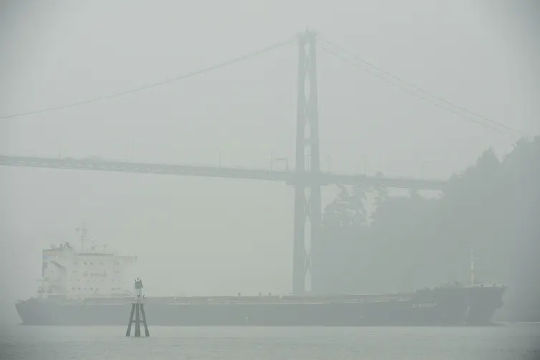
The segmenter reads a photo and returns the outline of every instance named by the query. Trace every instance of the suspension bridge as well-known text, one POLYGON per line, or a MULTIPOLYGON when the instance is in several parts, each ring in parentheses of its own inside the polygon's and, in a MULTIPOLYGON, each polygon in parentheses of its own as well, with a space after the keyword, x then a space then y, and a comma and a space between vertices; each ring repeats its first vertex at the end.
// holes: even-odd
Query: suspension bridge
MULTIPOLYGON (((119 97, 195 76, 203 73, 234 64, 296 42, 298 53, 295 169, 291 170, 274 170, 180 164, 141 163, 88 158, 75 159, 66 157, 56 158, 0 155, 0 165, 7 166, 132 173, 223 178, 279 182, 292 186, 294 190, 294 218, 292 290, 294 294, 301 294, 308 290, 311 267, 310 250, 321 241, 322 212, 321 197, 321 187, 330 184, 351 185, 361 185, 418 190, 444 190, 446 181, 398 177, 370 176, 362 174, 341 174, 321 171, 320 164, 317 74, 317 35, 313 32, 307 31, 298 35, 296 39, 275 44, 212 66, 161 81, 144 85, 137 88, 67 104, 0 116, 0 119, 14 118, 89 104, 107 99, 119 97)), ((405 90, 435 105, 451 111, 469 121, 501 131, 515 131, 502 124, 491 120, 406 82, 368 62, 362 61, 367 68, 386 81, 394 82, 405 90)), ((345 61, 354 61, 354 57, 344 51, 334 43, 324 40, 323 49, 345 61)))

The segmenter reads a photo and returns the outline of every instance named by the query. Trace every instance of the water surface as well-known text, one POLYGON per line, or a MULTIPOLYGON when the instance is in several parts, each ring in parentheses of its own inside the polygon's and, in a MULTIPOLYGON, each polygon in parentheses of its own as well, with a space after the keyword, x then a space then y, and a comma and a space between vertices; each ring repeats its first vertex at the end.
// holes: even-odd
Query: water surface
POLYGON ((466 360, 470 359, 511 360, 527 359, 540 360, 540 324, 507 324, 493 327, 156 327, 150 327, 151 338, 125 338, 125 327, 66 327, 13 325, 0 329, 0 359, 32 359, 47 360, 76 359, 128 359, 132 360, 167 359, 216 359, 233 360, 256 359, 427 359, 439 360, 454 359, 466 360))

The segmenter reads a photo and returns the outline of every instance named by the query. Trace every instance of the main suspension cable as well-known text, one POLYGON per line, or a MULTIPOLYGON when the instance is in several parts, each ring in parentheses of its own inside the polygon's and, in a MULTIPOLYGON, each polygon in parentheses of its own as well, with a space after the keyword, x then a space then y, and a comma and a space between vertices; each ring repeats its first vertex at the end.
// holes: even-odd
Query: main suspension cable
POLYGON ((145 84, 141 86, 113 93, 95 97, 60 105, 50 106, 28 111, 8 114, 0 116, 0 119, 7 119, 32 115, 70 108, 93 103, 99 102, 104 100, 117 98, 165 85, 171 83, 176 82, 190 78, 221 68, 226 67, 269 52, 276 49, 293 43, 296 39, 292 38, 291 39, 273 44, 268 46, 234 58, 209 66, 182 74, 166 79, 145 84))

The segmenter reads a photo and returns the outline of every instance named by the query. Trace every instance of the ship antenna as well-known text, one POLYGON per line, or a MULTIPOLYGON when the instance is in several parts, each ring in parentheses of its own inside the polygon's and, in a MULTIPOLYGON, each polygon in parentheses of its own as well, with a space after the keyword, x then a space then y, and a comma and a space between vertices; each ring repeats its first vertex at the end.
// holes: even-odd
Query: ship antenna
POLYGON ((87 229, 85 224, 84 222, 81 226, 76 228, 76 231, 81 233, 80 234, 81 250, 82 251, 86 250, 85 249, 85 243, 87 240, 87 229))
POLYGON ((470 256, 470 285, 473 286, 475 285, 475 264, 474 259, 475 261, 473 249, 471 247, 470 256))

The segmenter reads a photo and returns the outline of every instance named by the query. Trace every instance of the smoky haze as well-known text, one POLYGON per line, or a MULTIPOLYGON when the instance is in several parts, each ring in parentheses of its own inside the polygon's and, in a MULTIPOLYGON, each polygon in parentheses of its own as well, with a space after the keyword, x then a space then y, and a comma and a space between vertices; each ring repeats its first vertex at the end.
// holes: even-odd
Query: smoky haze
MULTIPOLYGON (((540 132, 540 93, 538 5, 524 1, 367 1, 301 2, 240 0, 231 2, 125 2, 3 1, 0 6, 0 117, 99 97, 185 74, 294 37, 307 28, 411 83, 520 132, 496 130, 414 96, 365 68, 351 67, 318 47, 318 74, 321 168, 325 171, 445 179, 474 165, 483 152, 491 148, 495 156, 503 160, 521 137, 532 137, 540 132)), ((291 292, 293 215, 293 190, 284 184, 252 181, 45 169, 0 167, 0 313, 2 322, 18 322, 13 303, 34 295, 41 275, 41 249, 68 241, 78 246, 76 227, 85 222, 91 240, 125 254, 138 256, 138 273, 144 280, 148 295, 169 295, 287 293, 291 292)), ((286 162, 270 160, 283 158, 294 168, 297 52, 294 41, 268 53, 203 74, 124 96, 57 110, 0 119, 0 154, 11 155, 113 159, 130 161, 285 169, 286 162)), ((385 291, 413 290, 417 286, 435 286, 451 277, 398 284, 390 280, 376 290, 385 291)), ((332 186, 324 191, 323 205, 329 204, 339 191, 332 186)), ((390 263, 397 261, 399 253, 376 255, 390 263)), ((373 282, 384 283, 385 275, 372 272, 373 282)), ((466 281, 466 270, 454 273, 457 281, 466 281)), ((539 273, 531 273, 523 282, 532 282, 539 273)), ((467 238, 478 234, 463 232, 467 238)))

